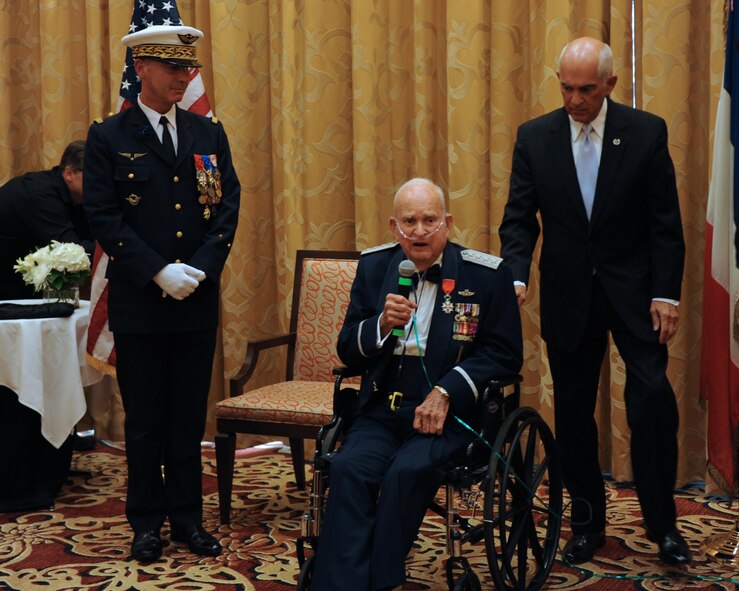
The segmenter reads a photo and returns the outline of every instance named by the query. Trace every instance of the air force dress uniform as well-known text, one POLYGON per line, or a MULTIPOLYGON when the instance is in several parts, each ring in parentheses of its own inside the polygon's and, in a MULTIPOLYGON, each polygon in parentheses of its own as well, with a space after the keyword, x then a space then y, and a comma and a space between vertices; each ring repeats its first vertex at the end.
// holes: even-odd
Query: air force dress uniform
MULTIPOLYGON (((411 327, 400 341, 390 335, 378 349, 378 324, 387 293, 397 292, 399 263, 406 257, 398 244, 366 250, 361 256, 345 321, 338 340, 338 352, 344 364, 363 371, 360 388, 358 413, 331 465, 331 487, 313 579, 315 588, 325 591, 336 589, 374 590, 398 586, 405 580, 404 560, 414 540, 426 510, 451 464, 473 436, 452 418, 452 414, 475 425, 475 402, 490 379, 518 374, 522 363, 522 341, 519 312, 509 269, 499 266, 501 259, 448 242, 443 252, 439 283, 435 297, 429 301, 434 310, 420 310, 424 300, 419 295, 417 315, 432 314, 423 356, 402 354, 407 348, 402 342, 413 343, 422 338, 411 327), (415 409, 436 384, 449 394, 450 408, 442 436, 421 435, 412 429, 415 409), (391 399, 394 392, 402 392, 401 401, 391 399)), ((432 289, 425 280, 420 282, 417 291, 432 289)))

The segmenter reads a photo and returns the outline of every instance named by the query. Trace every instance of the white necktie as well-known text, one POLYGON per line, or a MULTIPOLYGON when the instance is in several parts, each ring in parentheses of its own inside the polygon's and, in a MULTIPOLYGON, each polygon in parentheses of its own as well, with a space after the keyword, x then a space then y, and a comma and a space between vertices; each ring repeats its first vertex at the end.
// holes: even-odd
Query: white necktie
POLYGON ((580 148, 577 152, 575 160, 577 175, 588 219, 590 219, 592 210, 597 178, 598 173, 599 159, 596 147, 590 136, 592 128, 589 123, 582 128, 583 138, 580 148))

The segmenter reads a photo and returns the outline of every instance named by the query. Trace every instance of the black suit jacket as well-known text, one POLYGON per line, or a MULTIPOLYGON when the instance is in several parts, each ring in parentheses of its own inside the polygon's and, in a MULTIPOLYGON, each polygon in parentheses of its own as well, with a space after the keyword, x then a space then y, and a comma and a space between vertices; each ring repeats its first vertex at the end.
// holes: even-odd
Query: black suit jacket
MULTIPOLYGON (((487 254, 469 250, 450 242, 445 246, 442 268, 442 278, 455 282, 450 294, 455 310, 447 314, 442 309, 444 294, 441 284, 438 290, 428 337, 428 346, 424 360, 432 385, 441 385, 450 393, 451 412, 472 421, 475 401, 490 379, 518 375, 522 362, 522 340, 519 313, 509 270, 503 267, 495 268, 500 259, 487 254), (465 327, 455 321, 460 311, 457 307, 467 304, 478 304, 477 329, 473 336, 464 333, 465 327)), ((399 263, 406 258, 398 244, 370 250, 361 256, 344 324, 338 339, 338 355, 347 366, 364 371, 360 388, 360 405, 366 404, 382 382, 386 365, 392 356, 397 338, 390 336, 380 349, 376 348, 378 322, 388 293, 397 292, 399 263)))
POLYGON ((92 256, 94 242, 81 206, 75 205, 62 175, 62 170, 57 166, 50 170, 27 173, 12 179, 0 188, 0 299, 11 299, 41 296, 33 291, 33 287, 25 285, 20 275, 13 270, 16 261, 36 249, 47 245, 53 240, 80 244, 92 256))
POLYGON ((109 282, 109 323, 112 331, 136 334, 160 333, 215 328, 218 323, 219 297, 219 278, 232 244, 237 224, 240 196, 240 185, 232 164, 228 141, 222 125, 214 120, 177 108, 178 149, 176 163, 169 162, 164 154, 162 143, 137 105, 90 128, 86 145, 84 179, 85 209, 94 235, 110 258, 107 270, 109 282), (204 271, 208 276, 190 296, 181 301, 162 296, 162 290, 151 280, 167 263, 183 262, 204 271), (194 154, 216 155, 222 183, 221 203, 214 207, 210 219, 205 218, 203 205, 199 203, 194 160, 194 154))
POLYGON ((500 230, 503 257, 512 270, 515 279, 528 283, 533 250, 539 233, 538 211, 541 216, 543 239, 540 259, 542 335, 546 341, 566 350, 574 349, 582 337, 589 310, 593 273, 597 274, 619 316, 639 339, 653 342, 659 335, 653 330, 649 310, 653 297, 679 300, 684 260, 684 244, 674 169, 668 150, 666 124, 660 117, 616 103, 609 99, 599 171, 591 219, 588 220, 579 187, 572 150, 569 119, 563 108, 523 124, 519 129, 514 151, 509 198, 500 230))

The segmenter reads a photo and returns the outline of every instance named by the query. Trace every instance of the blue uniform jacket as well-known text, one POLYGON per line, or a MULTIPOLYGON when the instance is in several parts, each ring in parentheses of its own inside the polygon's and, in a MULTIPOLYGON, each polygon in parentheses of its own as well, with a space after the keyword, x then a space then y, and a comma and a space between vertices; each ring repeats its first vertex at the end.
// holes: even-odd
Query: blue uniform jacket
POLYGON ((232 244, 237 225, 240 196, 240 185, 233 167, 227 138, 221 123, 177 108, 178 148, 176 162, 171 164, 164 155, 162 144, 138 105, 90 127, 86 144, 84 178, 85 209, 93 234, 110 258, 107 270, 109 285, 109 324, 112 331, 136 334, 161 333, 215 328, 218 323, 219 301, 219 278, 232 244), (204 271, 207 277, 190 296, 181 301, 162 296, 162 290, 151 280, 166 264, 181 261, 204 271), (199 202, 194 155, 216 155, 221 178, 222 196, 208 220, 204 215, 204 205, 199 202))
MULTIPOLYGON (((441 284, 438 289, 424 361, 432 385, 441 385, 450 393, 451 411, 462 418, 472 419, 476 400, 489 380, 518 374, 522 364, 522 341, 520 317, 510 270, 502 266, 495 268, 501 259, 448 242, 444 251, 441 278, 455 282, 450 294, 454 308, 450 314, 442 310, 444 295, 441 284)), ((364 406, 382 382, 384 368, 392 355, 396 339, 389 337, 378 351, 376 345, 378 320, 383 310, 386 294, 397 291, 399 263, 406 258, 399 245, 372 250, 361 256, 345 321, 338 340, 338 355, 347 366, 363 370, 359 405, 364 406)))

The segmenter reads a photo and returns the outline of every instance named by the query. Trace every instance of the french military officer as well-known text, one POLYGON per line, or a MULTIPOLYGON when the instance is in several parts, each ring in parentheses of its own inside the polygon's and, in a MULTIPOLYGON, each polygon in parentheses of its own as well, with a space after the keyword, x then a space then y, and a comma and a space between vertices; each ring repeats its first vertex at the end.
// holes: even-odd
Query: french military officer
POLYGON ((203 33, 191 27, 162 25, 146 28, 123 37, 123 41, 132 51, 141 89, 136 105, 89 128, 84 172, 85 208, 93 233, 108 256, 109 324, 115 339, 118 379, 124 404, 128 483, 126 514, 134 533, 130 555, 142 562, 157 560, 162 552, 160 529, 168 518, 172 539, 200 555, 216 555, 221 551, 218 540, 202 528, 201 441, 203 437, 219 313, 219 279, 235 236, 241 191, 223 127, 215 118, 206 118, 178 108, 197 62, 196 45, 203 33))

